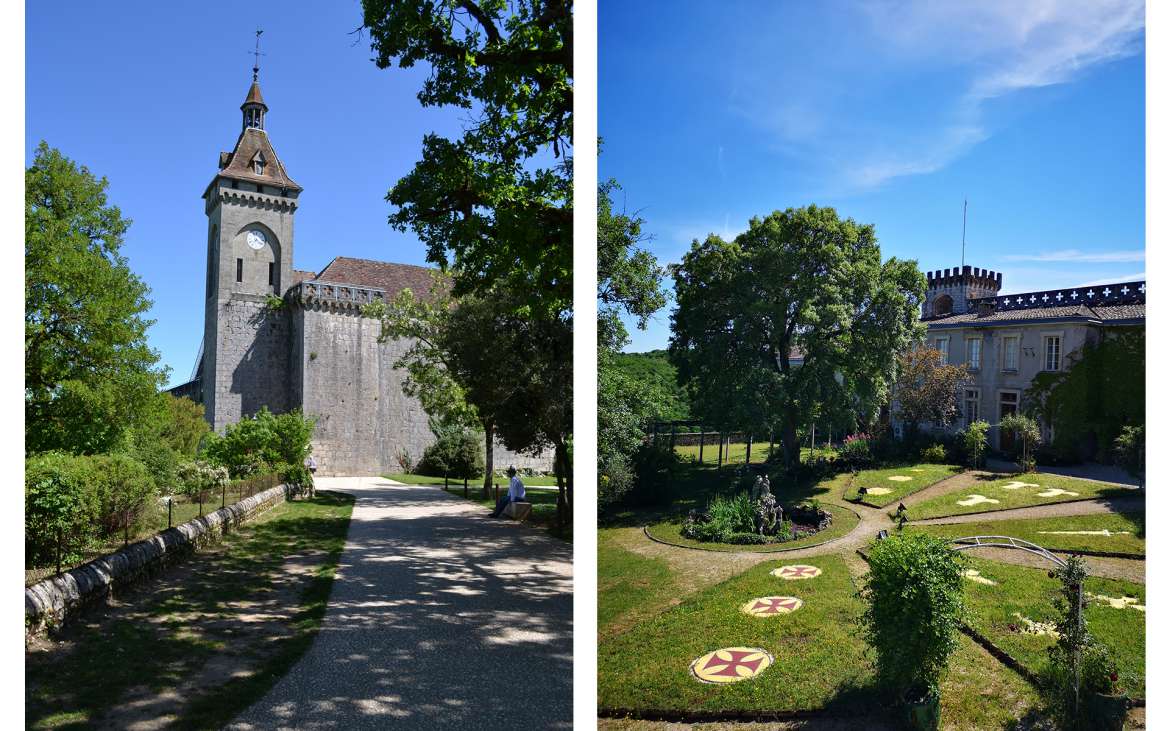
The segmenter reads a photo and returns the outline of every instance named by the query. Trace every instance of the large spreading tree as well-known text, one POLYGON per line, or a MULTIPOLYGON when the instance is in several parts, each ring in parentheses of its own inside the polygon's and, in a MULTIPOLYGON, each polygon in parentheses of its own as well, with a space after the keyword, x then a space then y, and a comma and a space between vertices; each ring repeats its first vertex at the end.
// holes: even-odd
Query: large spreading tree
POLYGON ((30 453, 56 449, 88 454, 110 451, 122 443, 128 430, 157 403, 157 390, 165 381, 165 372, 157 367, 158 354, 147 345, 146 330, 153 323, 144 316, 149 308, 148 288, 130 269, 120 249, 130 223, 106 197, 107 183, 42 141, 26 174, 25 229, 25 403, 26 448, 30 453))
POLYGON ((854 415, 862 424, 872 419, 889 397, 898 354, 920 337, 919 308, 927 285, 915 262, 891 258, 883 262, 874 227, 839 217, 835 209, 810 206, 751 219, 748 230, 729 242, 711 234, 704 242, 695 241, 674 274, 678 307, 672 317, 670 356, 690 394, 694 414, 714 427, 778 434, 788 464, 799 462, 798 427, 820 416, 854 415))
POLYGON ((523 296, 518 300, 525 311, 565 313, 572 307, 572 17, 570 0, 363 0, 363 29, 369 33, 377 67, 428 65, 431 72, 417 97, 423 106, 448 106, 465 110, 469 120, 458 140, 430 134, 423 138, 422 160, 390 190, 387 198, 397 209, 389 219, 398 230, 413 230, 428 247, 428 261, 455 271, 455 295, 487 291, 503 284, 523 296))

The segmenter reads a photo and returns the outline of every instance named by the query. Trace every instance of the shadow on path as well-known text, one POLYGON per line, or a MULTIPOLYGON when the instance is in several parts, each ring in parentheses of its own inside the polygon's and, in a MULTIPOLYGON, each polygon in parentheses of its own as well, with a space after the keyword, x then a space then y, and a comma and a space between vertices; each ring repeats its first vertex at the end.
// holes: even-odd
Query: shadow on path
POLYGON ((398 485, 382 478, 319 478, 320 488, 353 493, 357 498, 344 551, 321 633, 301 661, 261 700, 227 727, 233 729, 353 729, 394 727, 569 728, 572 718, 572 546, 510 522, 490 520, 482 507, 430 487, 398 485))

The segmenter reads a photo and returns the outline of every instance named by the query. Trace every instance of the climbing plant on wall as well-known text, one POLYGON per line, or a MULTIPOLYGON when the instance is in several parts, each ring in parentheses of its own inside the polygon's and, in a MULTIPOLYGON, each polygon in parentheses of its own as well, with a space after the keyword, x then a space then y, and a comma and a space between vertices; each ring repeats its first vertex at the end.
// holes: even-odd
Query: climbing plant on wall
POLYGON ((1070 355, 1071 366, 1064 371, 1038 374, 1025 396, 1029 412, 1052 428, 1051 448, 1055 455, 1067 459, 1094 459, 1107 462, 1112 459, 1111 446, 1124 426, 1145 424, 1145 341, 1143 328, 1128 328, 1124 330, 1106 330, 1100 342, 1089 345, 1070 355))

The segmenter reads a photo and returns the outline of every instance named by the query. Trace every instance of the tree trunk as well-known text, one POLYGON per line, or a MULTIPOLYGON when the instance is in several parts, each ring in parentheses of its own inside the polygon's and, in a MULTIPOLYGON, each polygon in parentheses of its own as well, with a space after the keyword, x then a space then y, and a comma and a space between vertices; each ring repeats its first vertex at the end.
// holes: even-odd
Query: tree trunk
POLYGON ((781 428, 781 441, 785 459, 786 466, 790 468, 800 463, 800 446, 797 431, 796 414, 785 414, 781 428))
POLYGON ((570 480, 568 474, 568 466, 567 447, 563 442, 559 441, 554 444, 554 472, 556 476, 558 491, 557 513, 558 519, 558 525, 562 530, 571 523, 571 504, 569 500, 570 480))
POLYGON ((485 438, 485 473, 483 487, 483 494, 485 499, 489 498, 494 474, 493 444, 494 438, 494 423, 489 420, 483 423, 485 438))

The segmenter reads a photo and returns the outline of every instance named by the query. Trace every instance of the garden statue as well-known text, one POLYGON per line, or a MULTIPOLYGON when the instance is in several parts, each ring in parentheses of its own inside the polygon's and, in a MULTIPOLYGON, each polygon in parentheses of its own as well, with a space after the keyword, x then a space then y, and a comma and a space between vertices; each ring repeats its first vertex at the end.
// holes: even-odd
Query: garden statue
POLYGON ((783 510, 777 503, 770 490, 770 481, 766 475, 760 475, 756 480, 750 492, 750 496, 755 512, 755 527, 757 534, 762 536, 775 534, 777 526, 781 525, 783 518, 783 510))
POLYGON ((766 475, 761 475, 756 478, 750 493, 750 497, 752 501, 759 501, 764 495, 771 496, 770 487, 770 481, 766 475))

